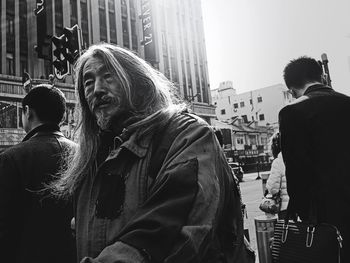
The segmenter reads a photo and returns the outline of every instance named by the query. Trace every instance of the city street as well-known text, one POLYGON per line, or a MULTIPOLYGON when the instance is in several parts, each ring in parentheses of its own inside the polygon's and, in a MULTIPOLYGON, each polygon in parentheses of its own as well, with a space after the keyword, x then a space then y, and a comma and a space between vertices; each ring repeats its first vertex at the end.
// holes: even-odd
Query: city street
MULTIPOLYGON (((245 174, 243 178, 244 181, 240 183, 243 201, 246 205, 248 218, 245 218, 245 229, 249 229, 249 235, 252 246, 256 252, 257 259, 256 262, 258 262, 258 257, 255 227, 254 218, 261 215, 265 214, 259 209, 259 205, 263 195, 262 184, 262 179, 256 180, 258 173, 251 173, 249 174, 245 174)), ((269 172, 263 172, 264 175, 269 172)), ((258 174, 261 176, 262 173, 258 174)))

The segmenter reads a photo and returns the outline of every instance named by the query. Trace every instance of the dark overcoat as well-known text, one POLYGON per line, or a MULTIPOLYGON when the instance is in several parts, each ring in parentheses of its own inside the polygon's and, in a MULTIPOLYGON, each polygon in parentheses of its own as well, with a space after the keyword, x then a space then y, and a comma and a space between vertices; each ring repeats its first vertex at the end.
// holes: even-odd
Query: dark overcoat
POLYGON ((350 252, 350 208, 350 97, 335 91, 329 87, 318 84, 308 88, 302 97, 298 98, 295 102, 283 108, 279 113, 282 151, 286 167, 287 187, 290 198, 289 205, 289 210, 298 214, 302 219, 307 220, 310 216, 310 206, 314 207, 319 221, 331 223, 340 229, 343 239, 343 247, 344 257, 342 262, 350 262, 349 256, 350 252))
POLYGON ((62 154, 75 145, 72 141, 65 138, 56 125, 45 124, 36 128, 26 135, 23 141, 0 154, 0 254, 1 262, 13 262, 17 263, 24 262, 46 263, 61 262, 75 262, 75 255, 74 240, 71 233, 70 224, 73 214, 73 209, 69 202, 58 201, 50 196, 47 190, 43 190, 57 172, 62 159, 62 154))

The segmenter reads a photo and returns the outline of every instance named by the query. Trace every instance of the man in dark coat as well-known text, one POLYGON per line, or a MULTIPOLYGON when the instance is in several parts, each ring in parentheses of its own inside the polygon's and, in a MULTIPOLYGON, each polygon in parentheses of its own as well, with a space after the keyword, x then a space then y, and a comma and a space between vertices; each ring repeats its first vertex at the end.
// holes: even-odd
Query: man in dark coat
POLYGON ((33 262, 37 263, 58 262, 75 262, 75 256, 74 239, 71 232, 70 225, 73 214, 73 209, 70 203, 59 201, 51 197, 47 188, 57 172, 62 162, 62 156, 76 145, 73 142, 64 137, 58 126, 62 120, 66 109, 65 98, 61 91, 50 85, 39 85, 28 92, 22 102, 23 110, 22 119, 24 128, 27 134, 21 143, 12 147, 0 154, 0 254, 1 262, 33 262))
POLYGON ((343 238, 342 262, 350 262, 350 249, 349 245, 350 233, 350 208, 350 138, 350 97, 335 91, 330 87, 323 84, 323 70, 316 60, 308 57, 301 57, 290 62, 284 70, 284 79, 289 90, 297 100, 283 108, 279 114, 282 150, 286 167, 287 187, 290 198, 288 209, 293 215, 298 215, 303 221, 313 219, 315 214, 319 222, 325 222, 335 225, 340 231, 343 238), (311 211, 315 211, 312 216, 311 211))

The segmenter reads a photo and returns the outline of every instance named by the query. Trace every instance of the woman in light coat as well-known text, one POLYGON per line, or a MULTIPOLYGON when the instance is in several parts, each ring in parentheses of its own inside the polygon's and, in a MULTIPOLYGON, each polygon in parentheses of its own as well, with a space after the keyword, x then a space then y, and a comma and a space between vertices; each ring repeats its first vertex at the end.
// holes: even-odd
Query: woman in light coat
POLYGON ((281 151, 280 144, 280 137, 278 132, 272 138, 271 150, 274 157, 275 158, 272 163, 269 177, 267 181, 266 186, 268 193, 272 195, 277 194, 280 190, 281 201, 281 205, 280 210, 278 214, 279 219, 283 219, 285 217, 287 209, 289 198, 287 191, 287 185, 285 173, 285 167, 281 151))

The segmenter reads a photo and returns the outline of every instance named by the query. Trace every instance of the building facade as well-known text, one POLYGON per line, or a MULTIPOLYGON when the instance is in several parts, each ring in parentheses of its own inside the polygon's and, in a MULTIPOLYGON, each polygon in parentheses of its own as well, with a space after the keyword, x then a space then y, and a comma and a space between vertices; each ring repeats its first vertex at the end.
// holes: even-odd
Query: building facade
POLYGON ((278 113, 284 106, 290 103, 293 99, 285 86, 281 84, 274 85, 239 94, 237 94, 231 81, 225 81, 227 82, 222 82, 218 88, 211 91, 213 103, 216 107, 216 115, 219 120, 229 120, 237 116, 242 118, 243 122, 248 123, 253 121, 257 121, 258 125, 269 125, 277 127, 278 123, 278 113))
MULTIPOLYGON (((46 35, 51 36, 60 36, 65 27, 71 27, 77 24, 81 30, 83 49, 97 42, 109 42, 130 49, 158 69, 175 84, 179 95, 188 102, 194 112, 203 118, 209 123, 215 118, 215 109, 211 101, 203 25, 201 5, 201 0, 188 1, 184 0, 84 0, 2 0, 0 6, 0 19, 1 23, 0 36, 1 43, 0 50, 1 55, 0 70, 0 149, 16 143, 24 136, 21 130, 21 111, 20 102, 25 94, 22 83, 23 72, 28 72, 35 82, 46 82, 53 70, 51 60, 39 58, 35 50, 38 40, 38 30, 43 28, 33 11, 44 5, 47 19, 45 25, 46 35)), ((72 76, 66 76, 62 81, 54 80, 57 86, 64 89, 66 96, 72 99, 67 114, 72 119, 74 115, 74 91, 72 76)))
POLYGON ((268 170, 270 167, 270 158, 271 154, 270 147, 270 139, 274 132, 274 128, 271 126, 259 126, 257 121, 252 121, 246 124, 241 117, 235 117, 227 121, 221 121, 217 120, 213 121, 214 128, 221 131, 223 135, 223 148, 227 158, 242 165, 245 172, 248 172, 262 170, 268 170))

